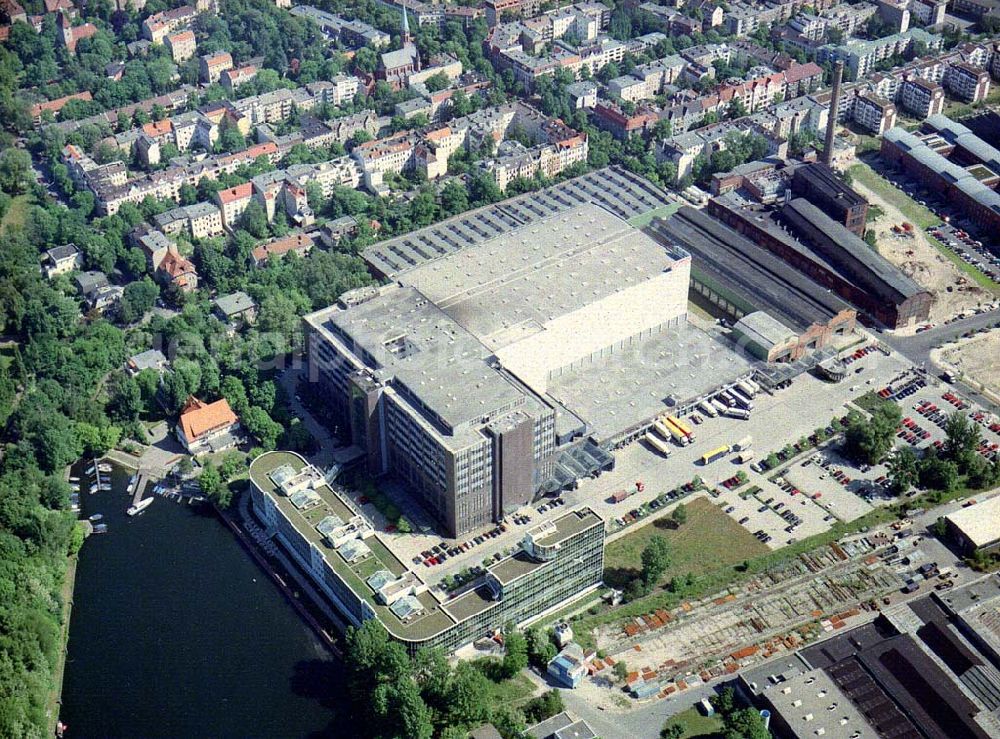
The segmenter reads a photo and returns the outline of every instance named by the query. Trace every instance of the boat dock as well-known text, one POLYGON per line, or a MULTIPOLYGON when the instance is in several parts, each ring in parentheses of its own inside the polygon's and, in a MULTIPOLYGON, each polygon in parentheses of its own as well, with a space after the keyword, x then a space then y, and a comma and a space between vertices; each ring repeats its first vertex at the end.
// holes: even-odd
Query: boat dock
POLYGON ((131 506, 137 506, 143 498, 147 485, 151 478, 148 472, 139 470, 138 474, 138 478, 136 481, 131 506))

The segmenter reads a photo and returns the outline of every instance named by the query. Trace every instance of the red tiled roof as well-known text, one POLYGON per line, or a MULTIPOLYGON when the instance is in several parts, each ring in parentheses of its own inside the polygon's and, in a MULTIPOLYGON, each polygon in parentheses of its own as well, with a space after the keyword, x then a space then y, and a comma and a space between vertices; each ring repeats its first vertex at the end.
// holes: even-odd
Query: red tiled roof
POLYGON ((195 39, 195 34, 190 30, 184 30, 166 37, 172 43, 170 44, 182 43, 196 40, 195 39))
POLYGON ((252 183, 245 183, 228 189, 218 191, 217 195, 220 202, 224 205, 236 201, 251 197, 252 193, 252 183))
POLYGON ((72 11, 74 8, 73 4, 67 0, 44 0, 45 9, 47 13, 55 13, 63 10, 72 11))
POLYGON ((142 128, 143 132, 153 138, 169 133, 173 128, 172 123, 168 118, 161 121, 152 121, 146 124, 142 128))
POLYGON ((219 52, 204 58, 207 66, 211 67, 226 63, 232 65, 233 62, 231 54, 227 52, 219 52))
POLYGON ((296 234, 291 236, 273 241, 255 248, 252 253, 253 258, 258 262, 266 260, 272 257, 281 256, 293 251, 298 252, 310 249, 314 243, 312 238, 305 234, 296 234))
POLYGON ((33 106, 31 112, 33 116, 37 116, 44 112, 49 111, 55 113, 72 100, 90 101, 93 99, 90 91, 84 91, 82 92, 70 95, 33 106))
POLYGON ((789 83, 794 83, 806 78, 823 74, 823 69, 813 62, 809 62, 802 64, 797 64, 792 66, 784 72, 785 81, 789 83))
POLYGON ((239 420, 224 398, 209 404, 203 402, 192 397, 188 402, 180 417, 180 423, 183 434, 189 442, 194 441, 206 433, 236 424, 239 420))

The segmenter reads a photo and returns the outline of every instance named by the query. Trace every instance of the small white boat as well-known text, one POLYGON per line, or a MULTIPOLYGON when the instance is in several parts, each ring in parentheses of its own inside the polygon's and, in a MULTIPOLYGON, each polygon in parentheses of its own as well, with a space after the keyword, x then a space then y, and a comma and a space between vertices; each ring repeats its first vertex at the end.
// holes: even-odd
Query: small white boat
POLYGON ((96 465, 92 462, 86 469, 86 474, 91 475, 95 474, 96 469, 96 465))
POLYGON ((138 475, 132 475, 129 480, 127 487, 127 493, 131 494, 133 493, 138 479, 138 475))
POLYGON ((126 512, 130 516, 134 516, 139 514, 153 503, 154 499, 155 498, 149 497, 143 499, 136 504, 129 507, 126 512))
POLYGON ((112 489, 112 484, 110 483, 101 483, 99 486, 100 490, 105 491, 111 491, 112 489))
POLYGON ((108 528, 106 524, 98 524, 93 527, 93 532, 99 534, 107 532, 108 528))
POLYGON ((81 480, 79 479, 81 478, 72 476, 68 478, 69 482, 73 483, 77 483, 81 480))
POLYGON ((90 516, 89 519, 91 522, 95 523, 99 521, 103 518, 103 514, 98 513, 90 516))
POLYGON ((108 473, 112 472, 112 466, 107 463, 100 463, 97 468, 100 472, 108 473))
POLYGON ((96 493, 99 489, 99 485, 96 483, 90 485, 89 491, 91 494, 96 493))

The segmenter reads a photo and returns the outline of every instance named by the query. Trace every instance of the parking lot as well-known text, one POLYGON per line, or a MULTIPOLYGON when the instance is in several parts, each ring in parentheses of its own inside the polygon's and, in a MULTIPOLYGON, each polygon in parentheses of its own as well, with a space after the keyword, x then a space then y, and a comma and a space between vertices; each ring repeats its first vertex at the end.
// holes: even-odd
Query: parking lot
POLYGON ((939 226, 927 228, 927 232, 958 255, 966 262, 977 268, 993 280, 1000 280, 1000 256, 993 254, 981 240, 975 238, 964 230, 947 222, 939 226))
MULTIPOLYGON (((432 584, 445 579, 453 581, 464 571, 515 548, 526 530, 575 506, 590 505, 609 523, 609 539, 626 535, 640 525, 671 512, 679 501, 689 501, 692 495, 708 495, 713 502, 773 550, 827 530, 837 520, 850 521, 891 500, 884 487, 885 465, 862 470, 838 454, 836 441, 761 473, 751 469, 749 464, 738 464, 735 452, 704 466, 700 457, 719 446, 732 446, 749 436, 758 462, 770 453, 811 434, 815 428, 847 413, 847 403, 869 392, 891 387, 909 424, 895 442, 918 449, 943 441, 945 414, 957 408, 941 397, 952 390, 933 379, 923 388, 913 379, 921 376, 900 355, 873 352, 850 362, 848 379, 832 384, 806 374, 773 395, 757 393, 750 419, 742 420, 720 416, 692 425, 696 441, 687 446, 671 445, 668 459, 640 440, 616 451, 616 468, 593 479, 581 480, 578 488, 561 494, 562 506, 548 499, 519 511, 501 527, 490 527, 457 542, 426 534, 394 538, 390 546, 403 561, 413 565, 432 584), (730 490, 722 484, 742 470, 747 481, 730 490), (917 411, 935 405, 942 414, 929 418, 917 411), (617 523, 632 510, 639 518, 623 526, 617 523), (701 478, 705 489, 699 492, 689 484, 695 476, 701 478), (624 500, 613 502, 614 493, 630 492, 624 500), (437 564, 423 565, 429 554, 437 564)), ((979 416, 988 453, 1000 440, 1000 426, 984 414, 979 416)))
POLYGON ((756 479, 743 490, 730 491, 720 488, 717 502, 724 511, 771 548, 776 549, 800 539, 821 533, 827 529, 832 521, 824 520, 828 513, 809 497, 800 494, 794 495, 780 485, 765 479, 756 479))

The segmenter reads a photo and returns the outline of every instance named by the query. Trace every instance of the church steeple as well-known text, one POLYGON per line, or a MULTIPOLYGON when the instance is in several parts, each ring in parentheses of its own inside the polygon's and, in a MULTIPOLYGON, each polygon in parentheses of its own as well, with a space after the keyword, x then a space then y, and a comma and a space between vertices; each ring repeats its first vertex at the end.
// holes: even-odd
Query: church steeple
POLYGON ((409 25, 406 4, 403 5, 402 24, 402 42, 404 46, 412 42, 409 25))

